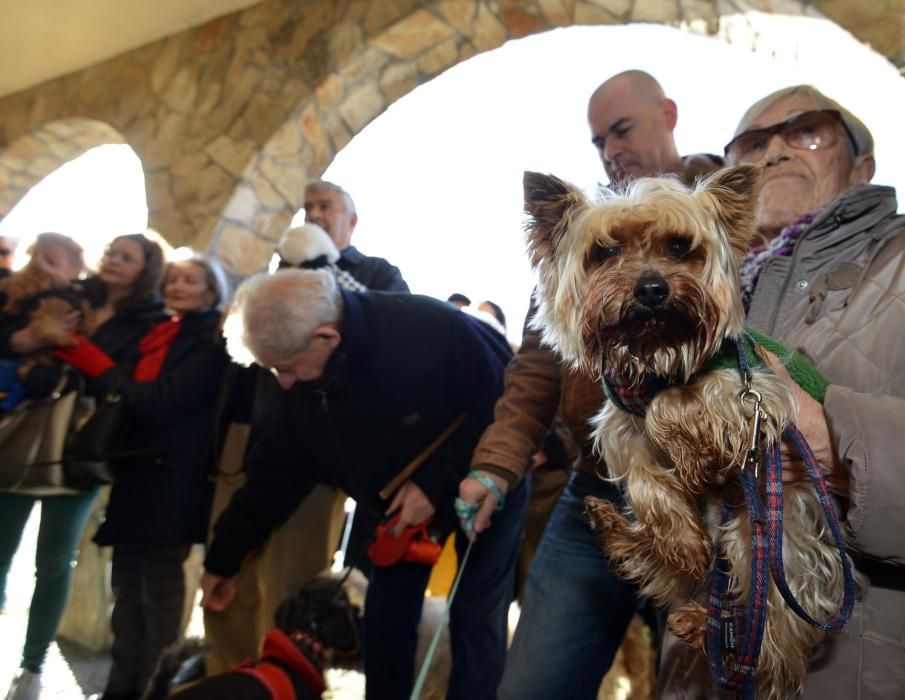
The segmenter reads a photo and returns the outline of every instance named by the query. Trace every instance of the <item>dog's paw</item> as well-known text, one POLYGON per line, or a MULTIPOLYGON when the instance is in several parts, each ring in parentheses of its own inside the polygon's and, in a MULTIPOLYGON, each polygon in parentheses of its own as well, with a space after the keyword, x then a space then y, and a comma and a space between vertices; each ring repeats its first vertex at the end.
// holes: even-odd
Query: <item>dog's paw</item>
POLYGON ((706 648, 707 610, 704 606, 696 602, 689 602, 674 610, 667 618, 668 629, 678 638, 692 648, 705 652, 706 648))
POLYGON ((614 503, 608 500, 589 496, 585 498, 585 511, 592 529, 597 535, 604 551, 617 572, 630 578, 631 566, 625 566, 626 562, 639 556, 640 552, 649 550, 647 531, 636 522, 631 522, 614 503))
POLYGON ((624 530, 628 528, 629 522, 613 502, 588 495, 585 499, 585 511, 588 516, 591 527, 594 531, 601 535, 613 529, 624 530))

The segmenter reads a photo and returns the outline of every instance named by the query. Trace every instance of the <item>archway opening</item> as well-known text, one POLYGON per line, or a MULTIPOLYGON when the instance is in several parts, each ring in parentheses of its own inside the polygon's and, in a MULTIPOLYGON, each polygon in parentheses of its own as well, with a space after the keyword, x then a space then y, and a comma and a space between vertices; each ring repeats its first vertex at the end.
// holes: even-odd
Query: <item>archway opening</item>
POLYGON ((874 132, 879 163, 875 183, 905 186, 905 169, 899 166, 897 154, 905 148, 905 137, 894 117, 905 109, 905 84, 892 65, 830 21, 752 13, 723 21, 720 39, 656 25, 573 27, 520 39, 459 64, 399 100, 357 135, 336 157, 323 176, 345 187, 356 201, 360 221, 353 242, 366 253, 385 257, 399 267, 414 291, 445 299, 452 292, 463 292, 473 300, 491 299, 501 306, 509 319, 509 337, 517 342, 533 282, 523 248, 521 179, 524 169, 552 172, 592 192, 606 178, 590 141, 585 114, 588 96, 601 81, 622 70, 638 67, 655 75, 680 108, 676 139, 681 154, 704 152, 721 154, 745 108, 765 94, 791 84, 810 82, 856 112, 874 132), (851 81, 850 75, 869 75, 871 80, 851 81))
POLYGON ((61 166, 33 186, 0 223, 0 236, 17 241, 17 252, 13 268, 20 267, 27 262, 26 249, 36 235, 42 232, 53 231, 68 235, 84 247, 86 264, 93 267, 100 258, 107 242, 118 234, 143 231, 147 228, 148 212, 142 164, 130 146, 119 144, 108 144, 93 148, 61 166))

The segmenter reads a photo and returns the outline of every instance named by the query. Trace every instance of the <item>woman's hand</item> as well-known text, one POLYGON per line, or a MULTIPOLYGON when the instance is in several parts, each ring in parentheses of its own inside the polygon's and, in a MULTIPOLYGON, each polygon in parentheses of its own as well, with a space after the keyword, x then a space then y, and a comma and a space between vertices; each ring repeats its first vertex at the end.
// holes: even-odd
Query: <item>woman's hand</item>
POLYGON ((10 349, 15 353, 19 355, 28 355, 46 346, 29 327, 27 327, 13 333, 10 337, 10 349))
MULTIPOLYGON (((828 425, 825 411, 822 405, 812 397, 795 382, 777 356, 763 348, 759 348, 770 369, 787 383, 799 405, 796 425, 813 451, 824 475, 828 487, 831 492, 847 497, 849 490, 849 481, 847 472, 835 453, 835 447, 828 425)), ((783 464, 783 480, 790 483, 810 480, 806 468, 797 450, 785 436, 781 445, 783 464)))

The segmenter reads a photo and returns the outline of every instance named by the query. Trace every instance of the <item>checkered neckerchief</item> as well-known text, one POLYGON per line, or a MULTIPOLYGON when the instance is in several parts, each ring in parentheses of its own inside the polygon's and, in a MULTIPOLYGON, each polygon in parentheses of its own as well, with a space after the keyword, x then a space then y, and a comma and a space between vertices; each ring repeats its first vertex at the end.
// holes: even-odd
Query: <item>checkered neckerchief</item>
POLYGON ((668 386, 668 382, 664 378, 649 374, 639 380, 627 381, 607 373, 603 379, 603 386, 608 398, 621 409, 632 414, 643 417, 654 397, 659 391, 668 386))

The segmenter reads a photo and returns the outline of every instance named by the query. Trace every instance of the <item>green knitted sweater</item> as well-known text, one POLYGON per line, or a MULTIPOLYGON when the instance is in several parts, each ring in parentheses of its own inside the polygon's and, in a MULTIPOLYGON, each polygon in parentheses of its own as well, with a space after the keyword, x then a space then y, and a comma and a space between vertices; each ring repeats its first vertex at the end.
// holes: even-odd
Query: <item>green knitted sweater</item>
MULTIPOLYGON (((812 363, 799 353, 771 338, 749 327, 745 327, 746 334, 743 338, 743 345, 749 365, 756 368, 761 362, 755 351, 753 340, 774 354, 780 359, 794 381, 818 402, 823 403, 829 382, 812 363)), ((719 352, 701 368, 701 373, 718 369, 739 369, 738 356, 734 342, 730 340, 725 340, 719 352)))

